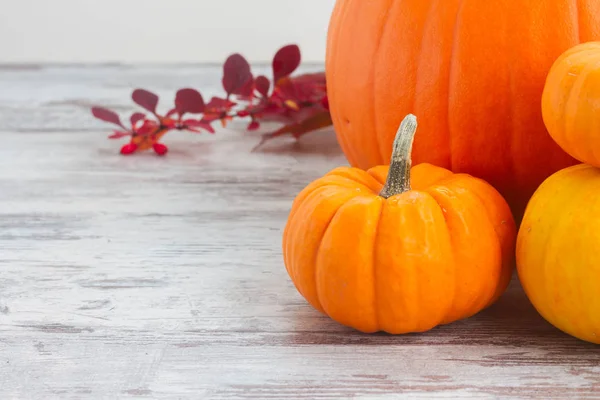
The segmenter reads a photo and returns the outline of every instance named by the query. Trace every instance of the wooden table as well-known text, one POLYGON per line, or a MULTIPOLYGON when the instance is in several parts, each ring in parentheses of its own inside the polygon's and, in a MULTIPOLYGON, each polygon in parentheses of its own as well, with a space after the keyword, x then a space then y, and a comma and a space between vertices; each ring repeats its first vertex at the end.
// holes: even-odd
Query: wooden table
POLYGON ((498 304, 473 318, 421 334, 398 336, 361 334, 340 326, 312 309, 296 291, 284 270, 280 248, 282 231, 292 199, 308 182, 345 161, 331 130, 309 135, 297 143, 285 138, 251 154, 259 135, 245 132, 243 123, 213 136, 174 132, 165 139, 171 150, 164 159, 150 153, 124 157, 117 154, 121 143, 105 139, 110 127, 91 118, 88 106, 99 103, 125 113, 132 110, 129 95, 133 87, 145 87, 164 95, 162 106, 170 106, 175 89, 186 86, 201 88, 206 98, 219 93, 220 67, 137 67, 109 66, 97 67, 3 67, 0 71, 0 337, 0 399, 315 399, 480 398, 600 398, 600 348, 567 336, 543 321, 530 305, 516 281, 498 304))

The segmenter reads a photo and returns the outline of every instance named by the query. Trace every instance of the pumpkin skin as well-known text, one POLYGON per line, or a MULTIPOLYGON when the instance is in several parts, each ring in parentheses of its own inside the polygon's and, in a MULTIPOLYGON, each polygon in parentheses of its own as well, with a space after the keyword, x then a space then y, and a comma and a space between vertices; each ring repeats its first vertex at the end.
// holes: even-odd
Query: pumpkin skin
POLYGON ((495 302, 505 290, 510 280, 513 268, 516 227, 508 205, 498 192, 484 181, 465 174, 454 174, 449 170, 425 163, 412 167, 407 163, 412 188, 384 199, 386 176, 393 177, 394 161, 391 166, 377 166, 366 171, 351 167, 339 167, 309 184, 295 197, 283 236, 283 255, 287 271, 300 294, 315 308, 339 323, 367 333, 382 331, 394 334, 427 331, 439 325, 470 317, 495 302))
POLYGON ((552 138, 569 154, 581 162, 600 167, 600 123, 597 118, 600 113, 600 42, 588 42, 574 47, 562 54, 553 65, 548 75, 542 98, 542 113, 546 127, 552 138))
POLYGON ((528 205, 518 234, 516 254, 518 276, 525 292, 533 305, 546 320, 562 331, 580 339, 594 343, 600 343, 600 256, 598 250, 600 246, 600 169, 584 164, 580 164, 557 172, 546 180, 533 195, 528 205))
POLYGON ((483 1, 435 0, 337 0, 331 16, 327 39, 326 72, 329 104, 338 141, 351 165, 364 169, 389 162, 394 130, 405 114, 412 113, 420 118, 426 115, 413 149, 414 164, 426 162, 458 172, 464 172, 486 180, 499 190, 512 207, 515 217, 519 220, 529 198, 545 178, 563 168, 577 163, 552 140, 544 126, 540 104, 546 76, 552 64, 562 52, 583 41, 600 40, 600 0, 515 1, 511 0, 483 1))

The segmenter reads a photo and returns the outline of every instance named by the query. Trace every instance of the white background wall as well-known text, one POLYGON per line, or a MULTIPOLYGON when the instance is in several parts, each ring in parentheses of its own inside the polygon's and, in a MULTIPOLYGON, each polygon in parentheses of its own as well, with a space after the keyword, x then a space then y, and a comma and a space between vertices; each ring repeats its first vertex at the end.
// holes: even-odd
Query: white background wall
POLYGON ((274 53, 281 45, 292 43, 300 45, 304 61, 324 61, 327 26, 335 0, 0 0, 0 63, 53 62, 67 63, 106 62, 136 63, 145 62, 221 62, 232 52, 242 52, 251 62, 270 61, 274 53))

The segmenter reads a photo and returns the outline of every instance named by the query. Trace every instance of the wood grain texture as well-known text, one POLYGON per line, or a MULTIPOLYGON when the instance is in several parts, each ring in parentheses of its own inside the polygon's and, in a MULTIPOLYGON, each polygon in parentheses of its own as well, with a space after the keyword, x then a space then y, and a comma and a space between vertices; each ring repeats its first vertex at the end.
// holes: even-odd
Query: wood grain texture
POLYGON ((165 140, 172 150, 165 159, 148 153, 128 158, 117 155, 120 142, 106 140, 109 127, 92 119, 86 107, 98 102, 124 112, 130 110, 130 88, 139 86, 158 91, 170 102, 176 88, 187 86, 202 88, 206 98, 219 92, 219 67, 52 67, 0 68, 0 301, 0 399, 299 399, 512 398, 536 399, 600 397, 600 348, 571 338, 546 323, 529 304, 516 280, 498 304, 470 319, 420 334, 397 336, 360 334, 338 325, 312 309, 295 290, 283 266, 280 247, 282 230, 293 198, 309 181, 346 162, 331 131, 312 134, 297 142, 285 139, 269 144, 261 152, 249 152, 260 138, 243 131, 243 123, 214 136, 172 132, 165 140))

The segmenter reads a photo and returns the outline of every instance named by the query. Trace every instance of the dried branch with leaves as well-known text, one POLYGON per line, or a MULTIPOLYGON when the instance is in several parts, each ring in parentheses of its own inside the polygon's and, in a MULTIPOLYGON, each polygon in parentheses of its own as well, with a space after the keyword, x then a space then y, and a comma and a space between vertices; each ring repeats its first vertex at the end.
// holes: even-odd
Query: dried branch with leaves
POLYGON ((125 126, 117 113, 103 107, 93 107, 91 111, 94 117, 119 127, 108 137, 114 139, 129 137, 130 141, 121 148, 121 154, 130 154, 151 149, 160 155, 166 154, 168 149, 160 140, 168 132, 175 130, 197 133, 216 133, 212 124, 219 120, 223 127, 234 118, 250 119, 246 129, 252 131, 257 130, 262 122, 280 122, 284 125, 275 131, 264 134, 255 149, 271 139, 288 134, 296 138, 306 133, 323 128, 332 124, 328 105, 325 76, 324 72, 292 75, 300 65, 301 55, 299 47, 295 45, 287 45, 278 50, 272 61, 272 81, 264 75, 253 76, 249 63, 242 55, 236 53, 228 57, 223 66, 222 86, 226 94, 225 97, 212 97, 206 104, 199 90, 184 87, 176 92, 173 108, 163 115, 157 112, 159 97, 146 89, 135 89, 132 94, 132 101, 147 112, 135 112, 129 118, 129 126, 125 126))

